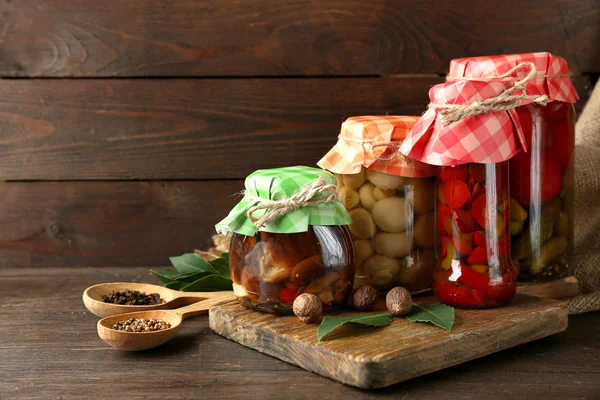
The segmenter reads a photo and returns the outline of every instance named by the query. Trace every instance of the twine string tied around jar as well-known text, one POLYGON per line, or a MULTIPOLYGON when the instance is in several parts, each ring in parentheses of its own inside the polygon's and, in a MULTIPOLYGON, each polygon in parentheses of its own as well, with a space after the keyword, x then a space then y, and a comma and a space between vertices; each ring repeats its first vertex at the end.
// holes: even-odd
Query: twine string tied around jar
POLYGON ((249 198, 258 202, 258 204, 250 208, 246 214, 248 219, 253 223, 255 227, 259 228, 270 222, 275 220, 290 212, 303 207, 332 202, 338 200, 337 190, 336 186, 332 184, 328 184, 322 177, 303 187, 301 191, 280 200, 271 200, 252 195, 246 191, 244 195, 249 198), (268 210, 262 217, 258 218, 254 217, 252 213, 264 209, 268 210), (314 197, 320 194, 326 194, 326 196, 316 199, 314 197))
POLYGON ((397 142, 389 141, 385 141, 369 139, 361 139, 346 137, 338 136, 338 138, 348 142, 363 144, 370 144, 369 152, 372 157, 376 160, 381 161, 389 161, 396 157, 405 157, 398 151, 401 143, 397 142), (384 157, 385 150, 379 155, 375 154, 375 149, 379 147, 386 147, 386 150, 390 149, 393 151, 388 155, 384 157))
POLYGON ((477 101, 467 104, 430 103, 427 108, 432 108, 441 109, 440 113, 443 118, 443 126, 446 127, 451 124, 462 120, 468 117, 496 111, 504 111, 518 107, 525 101, 529 101, 536 104, 545 105, 550 101, 548 95, 528 95, 526 91, 525 84, 533 79, 545 77, 551 77, 568 76, 568 74, 544 75, 537 75, 537 68, 533 62, 523 62, 503 74, 477 78, 461 77, 454 77, 448 76, 447 81, 465 80, 482 81, 490 81, 500 79, 509 78, 513 79, 512 74, 521 69, 525 68, 529 68, 529 73, 523 78, 516 81, 512 86, 496 96, 481 101, 477 101), (513 93, 520 91, 520 94, 513 93))

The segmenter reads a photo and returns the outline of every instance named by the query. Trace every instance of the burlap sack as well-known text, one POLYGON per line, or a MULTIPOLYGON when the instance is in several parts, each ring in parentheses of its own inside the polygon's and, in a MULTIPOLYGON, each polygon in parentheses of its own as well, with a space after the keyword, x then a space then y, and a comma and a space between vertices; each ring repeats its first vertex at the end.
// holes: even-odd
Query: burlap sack
POLYGON ((576 125, 575 187, 576 192, 575 203, 575 258, 572 272, 579 281, 582 294, 568 301, 569 312, 574 314, 597 310, 600 310, 600 166, 600 82, 596 86, 576 125))

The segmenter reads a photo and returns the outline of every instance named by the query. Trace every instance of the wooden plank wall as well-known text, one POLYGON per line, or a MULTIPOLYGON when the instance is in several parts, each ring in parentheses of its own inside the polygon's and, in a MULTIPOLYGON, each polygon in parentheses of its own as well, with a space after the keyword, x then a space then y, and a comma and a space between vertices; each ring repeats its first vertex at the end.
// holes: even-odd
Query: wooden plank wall
POLYGON ((289 0, 281 3, 264 0, 78 0, 1 0, 0 9, 0 266, 49 266, 166 265, 170 256, 208 245, 213 226, 235 204, 244 176, 258 168, 300 164, 313 165, 333 144, 344 117, 365 114, 420 114, 427 104, 427 89, 441 80, 452 57, 549 50, 568 59, 583 100, 600 72, 600 5, 597 0, 410 1, 406 0, 289 0))

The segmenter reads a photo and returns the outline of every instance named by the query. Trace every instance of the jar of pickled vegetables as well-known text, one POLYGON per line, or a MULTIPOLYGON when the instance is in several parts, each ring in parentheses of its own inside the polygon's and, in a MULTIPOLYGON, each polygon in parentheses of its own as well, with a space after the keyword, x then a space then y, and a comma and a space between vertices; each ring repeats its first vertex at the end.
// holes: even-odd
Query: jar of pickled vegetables
POLYGON ((435 168, 403 156, 398 151, 398 147, 418 118, 410 116, 364 116, 349 118, 343 123, 337 144, 318 162, 319 166, 336 174, 338 185, 339 198, 347 209, 353 221, 349 227, 354 243, 356 258, 356 272, 355 287, 368 284, 384 291, 395 286, 403 286, 413 293, 419 293, 431 289, 435 260, 435 168))
POLYGON ((233 232, 230 247, 230 268, 234 291, 239 301, 250 309, 281 314, 292 314, 292 304, 296 297, 303 293, 315 294, 320 298, 325 312, 345 304, 351 294, 354 277, 354 248, 347 226, 351 221, 349 214, 337 197, 335 177, 328 172, 313 168, 299 166, 257 171, 246 178, 244 197, 225 219, 215 225, 218 232, 233 232))
POLYGON ((516 292, 516 271, 512 263, 510 252, 510 194, 508 160, 527 148, 521 139, 520 128, 515 122, 516 104, 508 104, 506 95, 511 93, 514 82, 463 80, 437 85, 431 88, 429 108, 415 125, 400 148, 402 153, 417 160, 439 166, 437 177, 437 207, 436 224, 439 238, 438 255, 434 277, 434 292, 442 303, 465 308, 488 308, 509 304, 516 292))
POLYGON ((516 285, 516 272, 510 259, 508 161, 499 163, 481 164, 472 163, 455 166, 441 166, 438 175, 437 227, 440 240, 440 258, 436 268, 434 280, 434 289, 439 300, 447 304, 465 307, 482 308, 493 307, 505 304, 515 295, 516 285))
POLYGON ((526 100, 515 110, 527 145, 527 152, 521 152, 510 160, 510 226, 512 258, 520 278, 533 280, 554 279, 565 276, 572 261, 573 246, 574 152, 574 131, 575 117, 573 103, 579 98, 569 76, 569 68, 565 59, 549 53, 528 53, 524 54, 455 59, 450 64, 449 80, 489 77, 505 80, 527 80, 520 84, 528 96, 547 96, 546 102, 531 102, 526 100))

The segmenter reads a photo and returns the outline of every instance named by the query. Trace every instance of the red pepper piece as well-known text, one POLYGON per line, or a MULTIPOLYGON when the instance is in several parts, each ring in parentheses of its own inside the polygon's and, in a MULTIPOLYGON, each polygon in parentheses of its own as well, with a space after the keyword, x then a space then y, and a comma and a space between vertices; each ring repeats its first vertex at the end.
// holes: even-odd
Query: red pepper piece
POLYGON ((488 250, 484 247, 479 246, 474 249, 473 250, 470 256, 468 257, 467 262, 470 264, 488 264, 487 251, 488 250))
POLYGON ((447 206, 442 204, 438 204, 437 213, 437 224, 438 232, 443 233, 451 234, 453 232, 447 232, 445 222, 446 224, 446 219, 451 220, 452 213, 451 209, 447 206))
POLYGON ((445 183, 452 180, 456 180, 467 181, 468 173, 468 165, 459 165, 457 166, 441 167, 438 171, 438 176, 441 181, 445 183))
POLYGON ((490 280, 489 276, 484 274, 479 273, 474 271, 463 263, 455 263, 452 265, 453 275, 458 276, 456 280, 471 289, 477 289, 486 290, 489 288, 490 280))
POLYGON ((446 236, 441 236, 439 242, 440 240, 441 246, 441 255, 444 259, 447 255, 448 251, 447 242, 448 244, 448 237, 446 236))
POLYGON ((473 233, 463 233, 455 232, 451 237, 450 235, 449 240, 455 248, 459 254, 461 258, 467 257, 472 253, 473 237, 473 233))
POLYGON ((475 245, 478 246, 482 247, 486 247, 486 240, 485 231, 477 231, 473 233, 473 240, 475 245))
POLYGON ((295 300, 298 295, 298 289, 294 288, 284 288, 280 290, 280 302, 283 303, 291 303, 295 300))
POLYGON ((452 285, 448 285, 436 283, 434 286, 434 290, 436 295, 441 302, 444 302, 466 306, 482 306, 486 300, 487 290, 471 289, 452 285))
POLYGON ((573 125, 571 121, 565 119, 559 121, 553 122, 550 126, 549 136, 553 144, 550 149, 556 158, 557 163, 561 166, 562 173, 568 170, 572 163, 574 154, 574 138, 573 125))
POLYGON ((456 219, 456 223, 458 227, 461 232, 472 232, 477 230, 480 228, 478 223, 473 217, 472 213, 468 210, 459 209, 455 210, 457 218, 456 219))
POLYGON ((551 201, 559 195, 562 185, 562 174, 561 167, 554 161, 552 155, 548 154, 541 158, 540 165, 534 165, 528 160, 524 162, 518 154, 515 158, 515 163, 511 163, 510 176, 511 174, 511 195, 523 206, 528 207, 534 203, 538 203, 545 204, 551 201), (533 189, 536 194, 539 192, 540 196, 531 197, 532 188, 531 175, 537 180, 539 176, 541 183, 541 187, 537 187, 537 182, 533 189))
POLYGON ((474 177, 476 181, 482 184, 485 184, 486 173, 485 164, 479 164, 473 163, 469 165, 469 170, 470 174, 474 177))
POLYGON ((487 204, 486 195, 481 195, 474 200, 472 204, 471 211, 473 217, 478 223, 482 228, 486 229, 486 206, 487 204))
POLYGON ((500 302, 506 302, 510 300, 515 296, 516 292, 516 284, 506 284, 504 285, 495 285, 488 288, 487 294, 490 299, 500 302))
POLYGON ((457 180, 452 180, 445 183, 443 191, 444 197, 449 207, 453 209, 459 208, 463 206, 468 200, 470 196, 470 191, 467 184, 463 181, 457 180))

